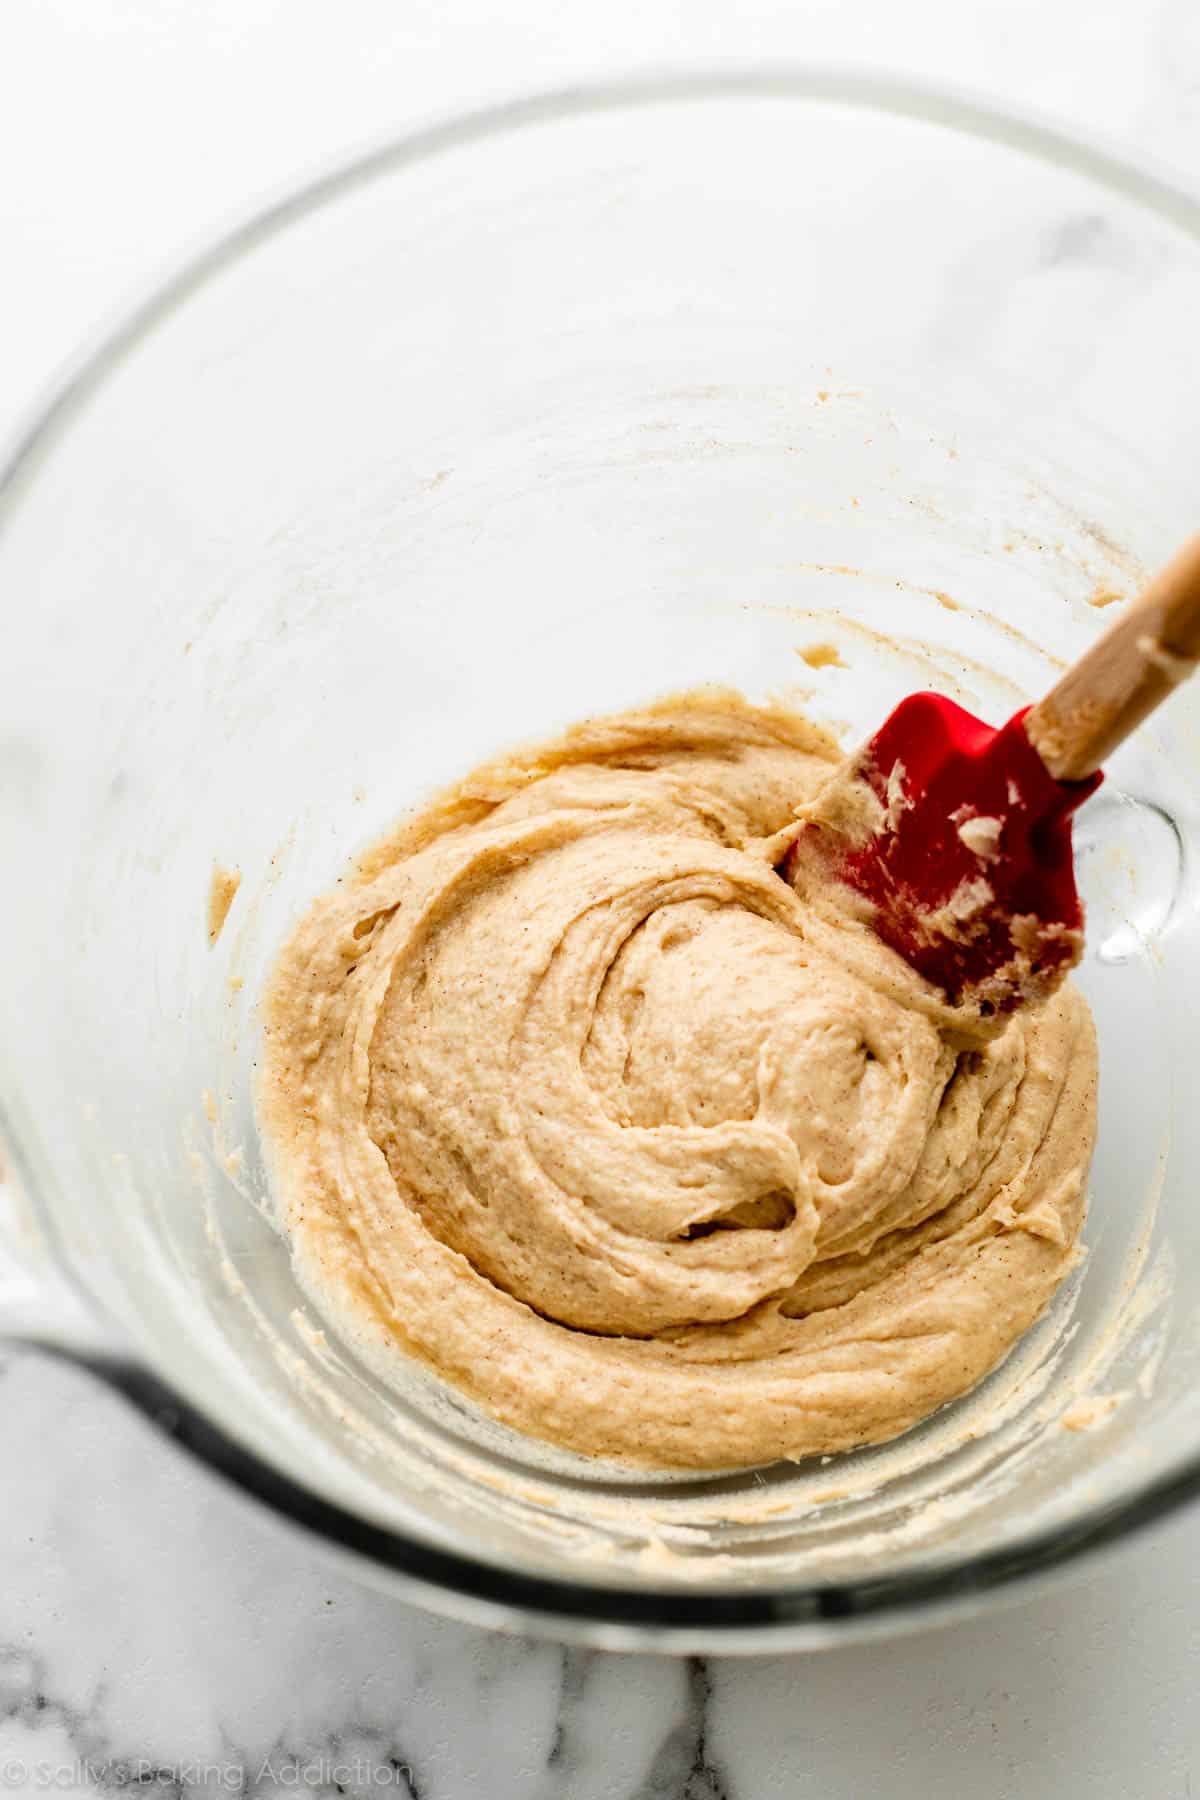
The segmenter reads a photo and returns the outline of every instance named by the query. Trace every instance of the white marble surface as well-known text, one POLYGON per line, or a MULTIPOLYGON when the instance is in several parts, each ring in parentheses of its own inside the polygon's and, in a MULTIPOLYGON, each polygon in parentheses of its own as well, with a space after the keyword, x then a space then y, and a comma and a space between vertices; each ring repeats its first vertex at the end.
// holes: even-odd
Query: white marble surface
MULTIPOLYGON (((0 1785, 15 1793, 145 1787, 157 1793, 387 1790, 428 1800, 557 1795, 674 1800, 1024 1796, 1152 1797, 1200 1794, 1200 1514, 1175 1520, 1077 1583, 985 1619, 888 1645, 806 1658, 685 1663, 565 1652, 441 1622, 357 1587, 185 1462, 115 1399, 74 1370, 21 1351, 0 1359, 0 1785)), ((6 429, 57 360, 155 268, 249 198, 342 147, 462 101, 593 70, 671 59, 746 60, 779 53, 898 66, 1032 103, 1160 157, 1200 184, 1200 9, 1194 0, 863 0, 605 0, 513 0, 501 9, 466 0, 86 0, 6 0, 0 32, 0 235, 4 248, 0 429, 6 429)))

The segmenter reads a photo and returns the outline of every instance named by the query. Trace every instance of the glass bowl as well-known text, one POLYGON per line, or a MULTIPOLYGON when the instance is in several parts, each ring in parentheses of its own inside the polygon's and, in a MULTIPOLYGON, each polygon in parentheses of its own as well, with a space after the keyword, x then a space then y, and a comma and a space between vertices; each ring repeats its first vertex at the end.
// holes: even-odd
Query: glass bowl
POLYGON ((1049 129, 886 80, 795 70, 650 79, 520 101, 401 138, 296 192, 189 263, 69 372, 8 455, 0 500, 0 571, 7 607, 0 787, 2 1118, 13 1167, 0 1311, 9 1332, 80 1357, 233 1481, 382 1581, 450 1612, 604 1645, 735 1651, 831 1643, 976 1605, 1124 1535, 1200 1485, 1200 1122, 1192 1060, 1200 1050, 1200 929, 1195 888, 1200 705, 1186 693, 1123 755, 1079 823, 1079 862, 1092 920, 1083 981, 1101 1030, 1101 1124, 1083 1269, 984 1387, 893 1444, 836 1459, 692 1479, 636 1475, 521 1441, 421 1374, 391 1392, 320 1326, 262 1209, 263 1176, 251 1100, 261 979, 292 918, 400 811, 499 747, 702 680, 796 698, 854 739, 904 690, 935 684, 995 718, 1041 688, 1194 524, 1200 448, 1200 210, 1168 185, 1049 129), (205 910, 215 867, 241 873, 227 924, 210 944, 205 910), (834 641, 845 666, 808 667, 803 650, 834 641))

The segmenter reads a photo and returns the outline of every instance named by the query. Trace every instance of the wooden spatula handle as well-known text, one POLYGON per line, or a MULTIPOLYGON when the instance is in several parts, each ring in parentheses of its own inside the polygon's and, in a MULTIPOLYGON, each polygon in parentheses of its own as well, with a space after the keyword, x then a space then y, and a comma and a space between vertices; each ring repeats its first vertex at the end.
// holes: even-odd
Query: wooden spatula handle
POLYGON ((1025 717, 1026 734, 1052 775, 1060 781, 1078 780, 1092 773, 1155 707, 1192 673, 1200 654, 1200 537, 1195 535, 1089 651, 1025 717))

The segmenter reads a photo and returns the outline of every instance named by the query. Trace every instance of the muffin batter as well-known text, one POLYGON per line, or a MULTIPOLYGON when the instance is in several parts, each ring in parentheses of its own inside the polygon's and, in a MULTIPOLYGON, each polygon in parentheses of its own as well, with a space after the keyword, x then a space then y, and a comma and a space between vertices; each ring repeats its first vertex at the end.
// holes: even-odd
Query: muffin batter
POLYGON ((997 1028, 950 1006, 826 892, 794 891, 777 873, 801 806, 821 789, 841 755, 833 740, 796 715, 709 690, 580 726, 557 741, 484 767, 408 822, 308 913, 284 949, 267 992, 260 1109, 280 1208, 301 1278, 327 1317, 375 1362, 415 1355, 509 1426, 585 1453, 658 1468, 723 1469, 890 1439, 979 1381, 1037 1318, 1076 1259, 1094 1131, 1096 1054, 1089 1011, 1070 985, 997 1028))

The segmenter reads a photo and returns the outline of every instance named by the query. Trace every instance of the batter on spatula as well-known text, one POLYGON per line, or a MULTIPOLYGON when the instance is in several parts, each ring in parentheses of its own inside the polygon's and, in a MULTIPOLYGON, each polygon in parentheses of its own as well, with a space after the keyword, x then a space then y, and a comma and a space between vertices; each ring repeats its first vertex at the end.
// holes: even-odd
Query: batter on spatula
POLYGON ((1001 1022, 953 1006, 828 893, 793 889, 780 875, 799 808, 820 790, 841 756, 833 740, 799 716, 708 689, 579 726, 558 739, 485 766, 409 820, 298 923, 267 990, 260 1110, 279 1210, 301 1278, 328 1321, 385 1371, 415 1356, 515 1429, 587 1454, 663 1469, 725 1469, 887 1440, 976 1384, 1039 1316, 1076 1259, 1095 1124, 1096 1051, 1089 1011, 1070 984, 1001 1022))

